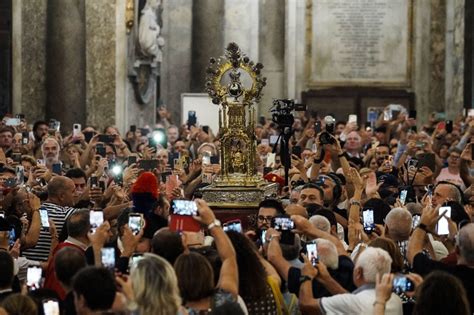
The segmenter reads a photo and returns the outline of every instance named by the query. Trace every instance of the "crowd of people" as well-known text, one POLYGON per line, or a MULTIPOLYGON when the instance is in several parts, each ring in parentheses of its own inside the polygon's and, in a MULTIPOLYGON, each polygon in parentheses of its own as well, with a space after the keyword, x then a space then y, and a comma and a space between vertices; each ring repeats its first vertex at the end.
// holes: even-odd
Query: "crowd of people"
POLYGON ((279 125, 262 116, 255 128, 257 147, 256 169, 263 179, 279 184, 278 195, 261 201, 252 217, 223 222, 201 197, 201 188, 211 184, 220 171, 220 148, 219 133, 195 122, 173 125, 165 108, 159 108, 160 120, 154 128, 132 126, 124 135, 112 125, 100 130, 92 126, 63 126, 57 120, 29 122, 23 115, 5 115, 0 125, 0 314, 141 314, 145 315, 236 314, 471 314, 474 309, 474 206, 473 166, 474 117, 463 115, 452 121, 432 115, 426 124, 417 126, 415 116, 405 110, 395 111, 387 108, 373 121, 362 126, 353 118, 332 124, 311 111, 295 113, 290 144, 291 158, 279 155, 279 144, 271 140, 279 135, 279 125), (285 161, 290 161, 288 185, 285 184, 285 161))

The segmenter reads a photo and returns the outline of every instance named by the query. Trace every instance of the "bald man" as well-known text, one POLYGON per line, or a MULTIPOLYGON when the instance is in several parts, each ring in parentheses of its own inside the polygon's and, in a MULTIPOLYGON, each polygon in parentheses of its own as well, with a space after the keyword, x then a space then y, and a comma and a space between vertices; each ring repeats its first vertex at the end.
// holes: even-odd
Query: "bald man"
MULTIPOLYGON (((76 210, 72 207, 74 203, 74 198, 75 184, 71 179, 63 176, 55 176, 48 184, 48 199, 42 203, 40 210, 44 210, 47 212, 49 220, 53 222, 56 228, 57 234, 52 237, 56 237, 61 234, 64 224, 69 216, 76 210)), ((48 228, 43 227, 42 226, 37 244, 32 248, 28 249, 23 252, 26 257, 31 260, 42 261, 46 261, 48 258, 50 250, 52 238, 48 228)))

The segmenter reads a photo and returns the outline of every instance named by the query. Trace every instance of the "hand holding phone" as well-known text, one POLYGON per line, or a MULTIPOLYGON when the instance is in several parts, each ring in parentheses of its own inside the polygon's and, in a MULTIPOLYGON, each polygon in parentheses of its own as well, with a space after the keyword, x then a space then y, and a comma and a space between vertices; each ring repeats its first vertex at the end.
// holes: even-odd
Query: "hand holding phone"
POLYGON ((409 278, 404 275, 396 275, 393 280, 393 289, 391 290, 397 294, 408 292, 411 292, 415 290, 415 284, 409 278))
POLYGON ((308 242, 306 245, 306 251, 308 259, 314 267, 317 265, 318 259, 318 254, 317 245, 315 241, 311 241, 313 242, 308 242))
POLYGON ((28 267, 27 272, 27 287, 31 290, 35 290, 40 288, 40 284, 42 273, 42 269, 39 267, 28 267))
POLYGON ((200 231, 201 227, 199 222, 194 219, 193 216, 198 216, 198 212, 197 205, 195 201, 183 200, 176 200, 176 199, 171 202, 171 211, 170 222, 169 226, 172 231, 183 231, 196 232, 200 231))
POLYGON ((130 212, 129 217, 128 225, 134 235, 138 235, 140 232, 142 228, 143 224, 143 215, 138 213, 131 213, 130 212))
POLYGON ((223 224, 223 228, 224 232, 230 231, 234 231, 240 233, 242 233, 242 228, 241 221, 239 220, 232 220, 223 224))
POLYGON ((111 247, 104 247, 106 248, 101 248, 101 257, 102 265, 106 268, 112 270, 115 268, 115 248, 111 247))
POLYGON ((91 210, 90 213, 90 220, 91 232, 94 233, 99 226, 102 225, 104 221, 103 216, 103 212, 101 211, 91 210))
POLYGON ((60 315, 60 313, 59 302, 55 299, 47 299, 49 300, 44 300, 42 301, 43 307, 44 315, 60 315))
POLYGON ((48 229, 50 228, 49 220, 48 215, 48 213, 46 209, 39 209, 41 224, 42 228, 47 230, 48 229))
POLYGON ((447 218, 451 218, 451 207, 449 206, 442 206, 444 207, 440 207, 438 211, 440 216, 443 215, 439 220, 437 226, 437 234, 440 235, 449 235, 449 222, 447 218))
POLYGON ((374 210, 372 209, 367 209, 362 212, 363 216, 363 225, 364 231, 368 234, 372 233, 375 229, 374 216, 374 210))

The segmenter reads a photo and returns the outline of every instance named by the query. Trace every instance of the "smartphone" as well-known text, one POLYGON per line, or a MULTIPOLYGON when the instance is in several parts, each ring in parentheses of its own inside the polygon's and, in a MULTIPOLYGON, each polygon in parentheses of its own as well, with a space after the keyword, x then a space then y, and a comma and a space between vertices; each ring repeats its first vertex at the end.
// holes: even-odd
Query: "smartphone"
POLYGON ((223 228, 224 232, 230 231, 234 231, 240 233, 242 233, 242 227, 241 220, 232 220, 223 224, 223 228))
POLYGON ((266 234, 267 230, 262 230, 261 232, 261 236, 260 236, 262 244, 263 246, 266 242, 266 234))
POLYGON ((106 188, 106 184, 105 181, 99 181, 99 187, 101 188, 102 192, 104 192, 106 188))
POLYGON ((209 126, 205 125, 206 126, 202 126, 202 131, 206 133, 207 134, 209 134, 209 126))
POLYGON ((49 221, 48 218, 48 213, 46 209, 39 209, 41 224, 44 229, 49 229, 50 227, 49 221))
POLYGON ((418 154, 416 157, 418 160, 418 168, 420 168, 424 166, 427 166, 431 171, 435 172, 436 166, 436 162, 434 153, 420 153, 422 154, 418 154))
POLYGON ((8 118, 7 120, 6 118, 5 125, 8 126, 19 126, 21 122, 22 121, 18 118, 8 118))
POLYGON ((106 157, 106 150, 105 146, 101 143, 100 143, 96 145, 96 154, 99 155, 104 158, 106 157))
POLYGON ((19 164, 21 163, 21 159, 22 155, 19 153, 12 153, 12 158, 13 162, 19 164))
POLYGON ((274 167, 276 163, 276 153, 268 153, 266 163, 266 167, 274 167))
POLYGON ((137 156, 132 155, 128 157, 128 161, 127 165, 130 166, 132 164, 136 164, 137 160, 137 156))
POLYGON ((102 264, 105 268, 113 270, 115 267, 115 248, 111 247, 103 247, 105 248, 101 248, 101 258, 102 264))
POLYGON ((17 238, 16 237, 16 233, 14 228, 12 227, 10 231, 9 232, 9 245, 10 247, 13 246, 17 238))
POLYGON ((308 259, 314 267, 315 265, 316 267, 318 260, 318 253, 317 246, 316 242, 313 241, 311 242, 306 243, 306 251, 308 259))
POLYGON ((104 143, 113 143, 115 140, 115 135, 110 135, 103 134, 99 135, 98 141, 104 143))
POLYGON ((269 145, 270 143, 269 144, 269 139, 261 139, 261 144, 264 145, 269 145))
POLYGON ((62 175, 62 167, 61 163, 54 163, 52 166, 52 172, 58 175, 62 175))
POLYGON ((21 114, 17 114, 16 117, 16 118, 21 119, 25 119, 25 115, 20 113, 21 114))
POLYGON ((148 171, 155 169, 158 167, 158 160, 140 160, 138 163, 138 168, 143 170, 148 171))
POLYGON ((407 170, 412 172, 416 171, 418 163, 418 160, 415 158, 411 158, 411 159, 407 161, 407 170))
POLYGON ((203 155, 202 158, 202 165, 210 165, 211 163, 211 159, 210 161, 211 156, 211 152, 207 151, 204 151, 202 155, 203 155))
POLYGON ((142 224, 143 220, 142 215, 138 213, 130 213, 129 216, 128 225, 134 235, 138 235, 140 232, 142 228, 142 224))
POLYGON ((189 129, 190 126, 195 126, 197 122, 197 120, 196 111, 188 111, 188 119, 187 123, 189 129))
POLYGON ((409 113, 409 118, 412 119, 417 119, 417 111, 415 110, 410 110, 409 113))
POLYGON ((269 139, 270 146, 271 145, 277 144, 277 142, 279 138, 279 136, 277 135, 271 135, 269 139))
POLYGON ((174 170, 176 163, 177 165, 180 157, 180 156, 179 152, 175 152, 173 153, 169 153, 168 158, 168 164, 172 170, 173 168, 174 170))
POLYGON ((16 177, 16 181, 19 185, 23 185, 24 183, 25 176, 24 175, 24 167, 22 165, 18 165, 15 167, 16 177))
POLYGON ((60 315, 60 313, 59 302, 55 299, 48 299, 42 301, 44 315, 60 315))
POLYGON ((425 142, 421 141, 416 141, 416 147, 419 148, 424 148, 426 144, 425 142))
POLYGON ((400 201, 402 205, 405 205, 407 195, 408 191, 409 190, 403 189, 405 190, 401 190, 399 197, 400 201))
POLYGON ((198 221, 194 220, 193 216, 196 216, 198 213, 197 209, 197 205, 194 201, 184 200, 173 200, 171 203, 171 211, 170 222, 169 226, 172 231, 185 231, 196 232, 200 231, 201 227, 198 221))
POLYGON ((136 133, 136 128, 137 130, 136 125, 131 125, 130 127, 130 131, 134 133, 135 131, 136 133))
POLYGON ((440 235, 449 235, 449 223, 447 218, 446 217, 450 218, 451 216, 451 207, 449 206, 444 206, 439 208, 439 215, 442 215, 446 210, 446 212, 443 217, 440 218, 437 225, 437 234, 440 235))
POLYGON ((373 209, 368 209, 363 211, 363 223, 364 231, 368 234, 372 233, 373 232, 375 228, 374 217, 374 213, 373 209))
POLYGON ((94 233, 95 233, 96 229, 102 224, 104 220, 103 217, 103 213, 102 211, 92 210, 90 212, 90 220, 91 232, 94 233))
POLYGON ((29 289, 34 290, 38 289, 40 288, 40 284, 42 273, 42 269, 39 267, 28 267, 27 272, 27 285, 29 289))
POLYGON ((398 294, 406 292, 410 292, 414 291, 415 287, 414 283, 408 278, 404 275, 396 275, 393 280, 393 287, 392 291, 398 294))
POLYGON ((22 132, 22 143, 23 145, 27 145, 29 142, 29 133, 27 132, 22 132))
POLYGON ((471 148, 471 160, 474 161, 474 143, 472 143, 470 144, 471 148))
POLYGON ((316 134, 319 134, 321 131, 321 123, 320 121, 316 121, 314 124, 314 130, 316 134))
POLYGON ((415 214, 414 216, 413 214, 412 221, 412 229, 414 229, 419 225, 421 217, 419 214, 415 214))
POLYGON ((453 130, 453 121, 451 120, 446 120, 445 125, 445 129, 447 133, 451 133, 453 130))
POLYGON ((95 134, 95 132, 91 131, 87 131, 83 133, 84 135, 85 140, 88 144, 92 138, 95 134))
POLYGON ((98 187, 98 177, 96 176, 91 176, 90 179, 90 187, 93 188, 98 187))
POLYGON ((470 117, 474 117, 474 109, 468 109, 467 115, 470 117))
POLYGON ((219 155, 214 155, 210 157, 210 164, 219 164, 220 162, 220 160, 219 155))
POLYGON ((349 115, 348 119, 348 123, 353 123, 357 124, 357 115, 352 114, 350 115, 349 115))
POLYGON ((0 218, 5 218, 5 212, 4 211, 0 211, 0 218))
POLYGON ((294 233, 291 231, 293 230, 295 226, 293 220, 287 216, 276 216, 272 221, 272 227, 281 233, 281 236, 280 243, 289 245, 293 245, 294 243, 294 233))
POLYGON ((82 128, 81 129, 81 124, 73 124, 73 137, 78 137, 80 135, 82 128))
POLYGON ((292 154, 296 155, 299 158, 301 158, 302 149, 301 146, 294 146, 292 149, 292 154))
POLYGON ((179 187, 179 182, 178 175, 172 174, 166 179, 165 189, 167 198, 170 200, 173 199, 173 190, 178 187, 179 187))

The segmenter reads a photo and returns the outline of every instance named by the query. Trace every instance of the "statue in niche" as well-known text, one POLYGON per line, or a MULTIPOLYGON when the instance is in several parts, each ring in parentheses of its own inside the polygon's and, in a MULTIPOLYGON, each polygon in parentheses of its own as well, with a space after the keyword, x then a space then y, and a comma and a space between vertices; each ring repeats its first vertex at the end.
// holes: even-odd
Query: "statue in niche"
POLYGON ((161 35, 162 22, 161 18, 162 6, 162 0, 147 0, 143 10, 142 9, 139 27, 138 41, 141 53, 146 57, 151 57, 155 62, 161 63, 163 58, 162 55, 162 48, 165 42, 163 37, 161 35))
POLYGON ((233 173, 245 173, 245 164, 246 160, 244 155, 242 146, 243 147, 242 143, 238 140, 234 139, 232 145, 232 153, 231 157, 232 163, 231 161, 232 169, 233 173))

